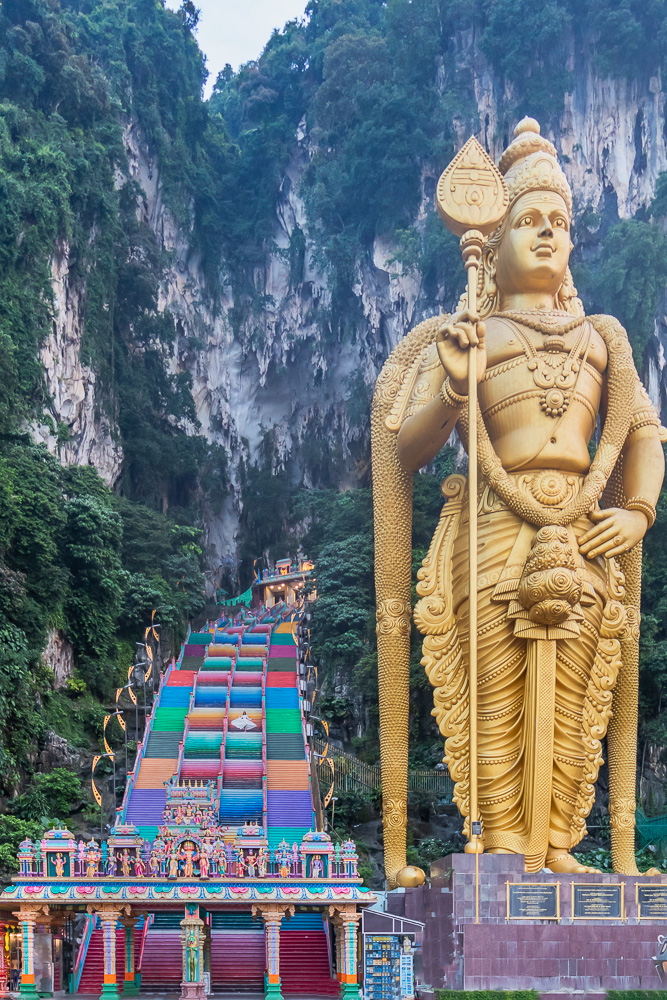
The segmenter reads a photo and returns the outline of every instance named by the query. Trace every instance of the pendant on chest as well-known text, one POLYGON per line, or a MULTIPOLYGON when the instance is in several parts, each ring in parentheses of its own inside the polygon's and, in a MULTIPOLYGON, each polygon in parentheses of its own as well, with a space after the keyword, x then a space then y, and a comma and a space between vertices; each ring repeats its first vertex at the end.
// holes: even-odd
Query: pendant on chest
POLYGON ((530 345, 528 353, 529 358, 527 368, 531 372, 535 386, 543 391, 540 396, 540 406, 547 416, 554 418, 561 417, 569 407, 582 365, 585 361, 588 350, 584 330, 577 339, 571 350, 567 352, 563 338, 559 336, 549 336, 544 340, 543 349, 538 352, 530 345))

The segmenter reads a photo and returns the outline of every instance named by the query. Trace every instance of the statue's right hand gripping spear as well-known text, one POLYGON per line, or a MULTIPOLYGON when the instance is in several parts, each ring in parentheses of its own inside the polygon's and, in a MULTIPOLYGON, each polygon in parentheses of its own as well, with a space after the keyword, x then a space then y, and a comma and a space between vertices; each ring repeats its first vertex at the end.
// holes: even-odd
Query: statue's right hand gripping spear
MULTIPOLYGON (((467 273, 468 313, 474 317, 477 311, 477 280, 484 242, 505 217, 509 201, 507 189, 502 176, 491 159, 476 139, 471 137, 440 177, 436 197, 439 214, 450 231, 459 236, 462 254, 467 273)), ((483 850, 478 802, 477 759, 477 578, 478 551, 477 534, 477 346, 470 344, 468 351, 468 436, 469 473, 468 486, 469 516, 469 696, 470 713, 469 732, 469 843, 465 850, 476 853, 483 850)))

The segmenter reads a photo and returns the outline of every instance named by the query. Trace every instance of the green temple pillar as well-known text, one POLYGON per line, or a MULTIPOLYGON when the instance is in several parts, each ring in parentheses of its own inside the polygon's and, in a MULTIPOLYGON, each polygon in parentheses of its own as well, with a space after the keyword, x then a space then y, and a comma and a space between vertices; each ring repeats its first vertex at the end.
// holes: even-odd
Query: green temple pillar
POLYGON ((135 933, 138 917, 134 915, 126 916, 122 921, 122 925, 124 929, 125 953, 125 963, 123 993, 124 996, 138 996, 139 992, 138 976, 135 967, 136 963, 135 948, 135 933))
POLYGON ((185 905, 185 916, 181 923, 182 959, 182 978, 180 1000, 205 1000, 204 964, 205 922, 199 918, 199 907, 195 905, 185 905))

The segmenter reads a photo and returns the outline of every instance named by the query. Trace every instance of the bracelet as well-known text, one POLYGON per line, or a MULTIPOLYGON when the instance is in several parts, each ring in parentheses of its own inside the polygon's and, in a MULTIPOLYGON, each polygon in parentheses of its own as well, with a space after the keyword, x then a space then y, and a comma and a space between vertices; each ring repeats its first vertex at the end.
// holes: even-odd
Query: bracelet
POLYGON ((656 507, 647 499, 640 497, 633 497, 625 503, 625 510, 635 510, 641 512, 647 517, 648 523, 649 529, 654 525, 657 515, 656 507))
POLYGON ((469 397, 461 395, 454 391, 451 385, 449 377, 446 377, 440 390, 440 398, 444 405, 448 407, 459 408, 467 403, 469 397))

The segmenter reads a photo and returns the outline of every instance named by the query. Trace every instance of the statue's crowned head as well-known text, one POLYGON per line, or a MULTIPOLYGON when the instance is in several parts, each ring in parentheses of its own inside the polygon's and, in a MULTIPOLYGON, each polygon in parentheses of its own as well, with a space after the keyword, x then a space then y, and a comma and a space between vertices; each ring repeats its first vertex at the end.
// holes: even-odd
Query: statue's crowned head
POLYGON ((566 177, 558 161, 556 150, 552 143, 540 134, 540 125, 533 118, 525 118, 515 127, 513 140, 500 159, 499 170, 503 174, 509 197, 508 210, 502 222, 485 244, 479 276, 478 297, 480 315, 485 317, 502 310, 504 297, 534 292, 550 294, 553 300, 553 308, 575 314, 584 313, 568 267, 571 248, 570 227, 572 216, 572 193, 566 177))

